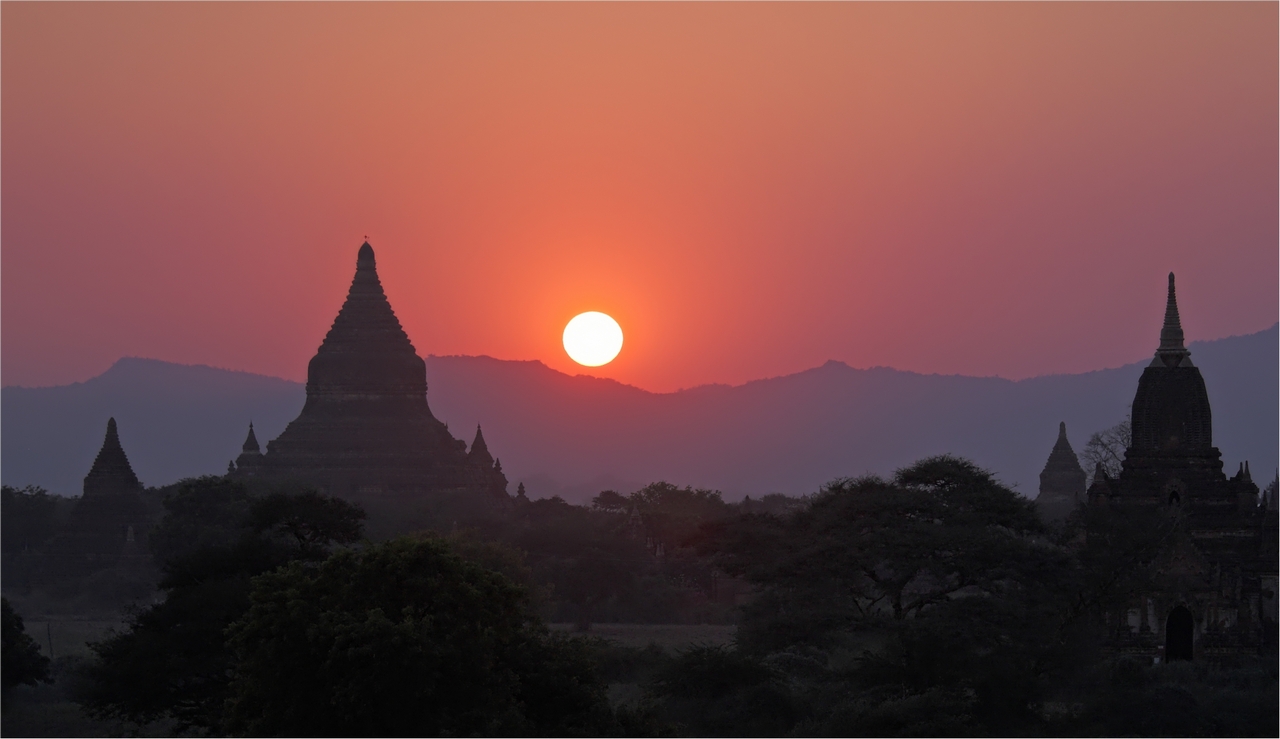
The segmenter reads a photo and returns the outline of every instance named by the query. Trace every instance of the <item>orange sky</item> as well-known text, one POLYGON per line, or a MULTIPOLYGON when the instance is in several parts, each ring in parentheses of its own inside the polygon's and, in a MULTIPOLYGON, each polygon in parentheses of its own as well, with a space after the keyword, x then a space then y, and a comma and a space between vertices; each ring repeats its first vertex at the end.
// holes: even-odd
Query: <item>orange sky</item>
POLYGON ((3 4, 0 8, 0 350, 3 384, 44 385, 84 380, 128 354, 299 378, 341 304, 364 235, 375 246, 384 287, 419 353, 533 359, 658 390, 792 373, 832 359, 920 371, 1020 377, 1121 365, 1156 348, 1167 271, 1178 271, 1183 322, 1190 340, 1253 332, 1274 324, 1279 311, 1277 4, 366 4, 3 4), (558 345, 565 321, 585 309, 611 313, 627 333, 622 355, 602 369, 577 368, 558 345))

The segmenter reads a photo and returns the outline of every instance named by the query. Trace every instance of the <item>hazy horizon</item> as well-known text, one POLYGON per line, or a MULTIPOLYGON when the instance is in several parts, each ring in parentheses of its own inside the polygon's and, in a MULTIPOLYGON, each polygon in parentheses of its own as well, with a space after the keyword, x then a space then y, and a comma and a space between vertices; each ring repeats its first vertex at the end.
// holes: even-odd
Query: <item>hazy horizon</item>
MULTIPOLYGON (((886 365, 855 366, 836 359, 829 359, 812 367, 808 367, 784 374, 753 378, 736 383, 710 382, 667 390, 654 390, 613 378, 598 377, 587 372, 555 368, 540 359, 517 359, 498 357, 486 354, 427 354, 422 357, 435 357, 486 358, 506 362, 533 362, 570 377, 589 377, 608 381, 656 395, 672 394, 707 387, 725 387, 734 388, 760 381, 780 378, 818 368, 833 361, 857 370, 884 369, 927 376, 943 376, 1006 380, 1016 382, 1045 377, 1079 375, 1121 368, 1147 359, 1148 354, 1115 365, 1069 372, 1048 373, 1016 378, 1003 377, 999 375, 967 375, 959 373, 922 372, 886 365)), ((161 362, 189 367, 204 367, 223 371, 240 373, 305 385, 305 373, 300 380, 217 364, 176 362, 157 357, 129 355, 118 357, 105 368, 86 377, 54 385, 29 385, 5 384, 1 387, 33 389, 56 387, 82 383, 100 376, 121 361, 130 359, 161 362)), ((1253 335, 1280 326, 1279 322, 1258 331, 1206 339, 1187 339, 1187 346, 1253 335)), ((583 371, 591 368, 576 368, 583 371)))

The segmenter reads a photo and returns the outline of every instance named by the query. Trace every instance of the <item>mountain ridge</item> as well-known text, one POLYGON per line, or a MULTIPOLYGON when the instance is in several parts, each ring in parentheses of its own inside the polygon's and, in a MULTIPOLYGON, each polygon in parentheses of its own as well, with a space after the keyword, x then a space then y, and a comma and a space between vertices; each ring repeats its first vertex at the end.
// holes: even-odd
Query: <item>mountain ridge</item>
MULTIPOLYGON (((1066 421, 1073 446, 1080 451, 1090 434, 1122 420, 1146 360, 1106 369, 1021 379, 925 374, 885 367, 855 368, 838 359, 795 373, 730 385, 718 383, 659 393, 609 379, 560 372, 537 360, 504 360, 486 356, 427 355, 429 401, 435 414, 468 441, 479 423, 513 483, 524 480, 532 495, 584 500, 603 488, 632 489, 657 479, 724 490, 728 498, 772 492, 809 493, 834 477, 869 473, 884 474, 928 454, 953 453, 973 459, 1032 497, 1060 421, 1066 421)), ((40 484, 59 494, 75 494, 101 439, 107 416, 116 416, 122 441, 144 484, 164 484, 185 476, 220 473, 238 452, 251 419, 262 441, 275 438, 297 414, 305 397, 304 384, 267 375, 124 356, 99 376, 78 383, 44 388, 4 387, 0 459, 5 484, 40 484)), ((1191 344, 1205 373, 1214 410, 1214 439, 1230 469, 1247 457, 1260 478, 1276 463, 1277 325, 1258 333, 1191 344)))

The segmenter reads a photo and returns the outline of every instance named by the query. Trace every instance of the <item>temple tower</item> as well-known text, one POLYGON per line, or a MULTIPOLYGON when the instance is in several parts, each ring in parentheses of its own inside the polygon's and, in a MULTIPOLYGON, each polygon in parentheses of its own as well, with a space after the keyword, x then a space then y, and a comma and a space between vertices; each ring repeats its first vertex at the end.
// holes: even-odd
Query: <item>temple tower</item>
POLYGON ((113 417, 108 420, 105 437, 101 448, 83 484, 83 493, 86 498, 121 493, 140 493, 143 487, 133 470, 119 440, 116 421, 113 417))
POLYGON ((425 365, 398 321, 379 281, 373 249, 366 241, 358 251, 355 275, 345 301, 309 366, 304 409, 279 437, 269 442, 258 471, 260 477, 308 482, 333 495, 357 499, 476 488, 464 441, 453 438, 444 424, 434 417, 428 405, 425 365))
POLYGON ((49 544, 50 559, 52 570, 66 574, 85 573, 126 563, 131 566, 150 567, 150 559, 144 545, 145 537, 156 520, 142 496, 143 488, 132 468, 120 442, 116 422, 112 417, 108 422, 103 444, 84 482, 83 495, 77 499, 62 530, 49 544))
POLYGON ((1159 584, 1150 592, 1135 595, 1127 609, 1107 615, 1112 649, 1163 660, 1219 658, 1256 653, 1275 630, 1274 610, 1268 612, 1263 584, 1275 581, 1277 565, 1273 551, 1275 516, 1268 517, 1246 463, 1230 480, 1224 474, 1220 451, 1213 446, 1211 414, 1205 382, 1185 347, 1176 298, 1174 275, 1169 274, 1165 316, 1155 356, 1140 378, 1132 408, 1132 437, 1117 480, 1101 475, 1088 490, 1089 503, 1167 523, 1173 533, 1160 558, 1159 584))
POLYGON ((1185 347, 1176 298, 1174 275, 1170 272, 1165 316, 1158 348, 1149 366, 1143 370, 1132 407, 1132 441, 1122 465, 1120 484, 1126 496, 1184 504, 1189 503, 1188 496, 1196 496, 1197 505, 1208 504, 1223 477, 1221 454, 1212 444, 1211 412, 1205 383, 1199 369, 1192 364, 1189 351, 1185 347))
POLYGON ((1075 508, 1085 501, 1085 491, 1086 475, 1067 438, 1065 423, 1061 421, 1057 440, 1040 475, 1039 494, 1035 501, 1041 515, 1046 521, 1059 522, 1065 520, 1075 508))
POLYGON ((262 464, 263 456, 255 434, 252 422, 250 422, 247 437, 242 446, 242 453, 235 459, 234 469, 243 475, 248 476, 254 476, 262 464))
POLYGON ((505 494, 507 484, 507 480, 502 471, 500 460, 495 459, 489 451, 480 426, 477 424, 477 432, 467 456, 471 487, 497 495, 505 494))

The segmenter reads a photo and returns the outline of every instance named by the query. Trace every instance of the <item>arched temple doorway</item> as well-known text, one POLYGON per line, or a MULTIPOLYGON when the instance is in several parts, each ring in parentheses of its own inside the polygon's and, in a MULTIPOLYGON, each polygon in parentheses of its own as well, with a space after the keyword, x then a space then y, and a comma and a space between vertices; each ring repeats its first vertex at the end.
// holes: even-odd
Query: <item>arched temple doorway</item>
POLYGON ((1188 661, 1192 659, 1194 620, 1190 611, 1182 606, 1178 606, 1169 615, 1166 624, 1166 638, 1165 657, 1166 661, 1184 660, 1188 661))

